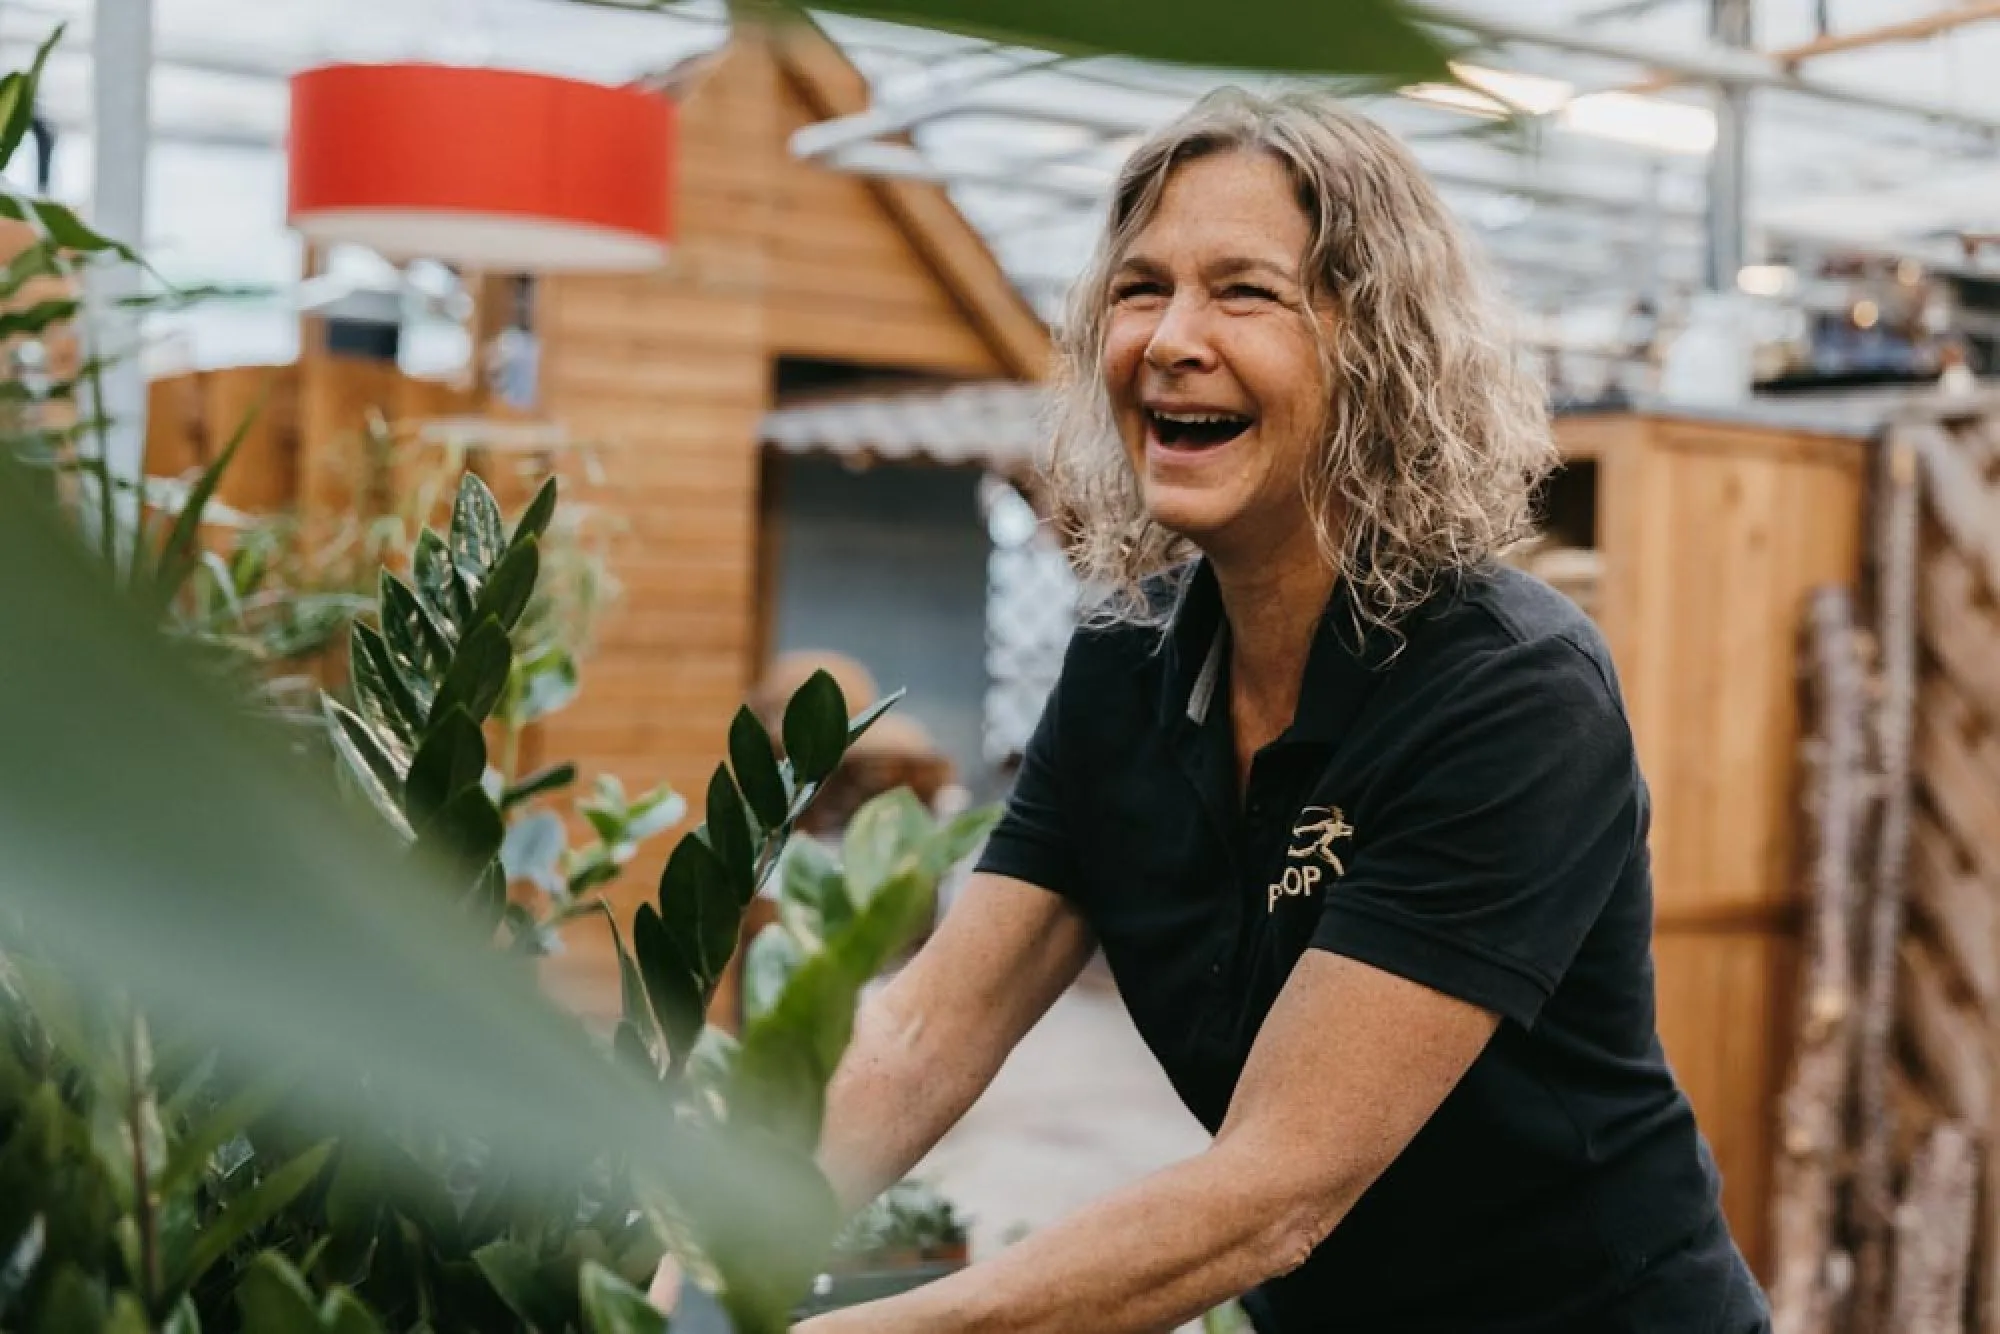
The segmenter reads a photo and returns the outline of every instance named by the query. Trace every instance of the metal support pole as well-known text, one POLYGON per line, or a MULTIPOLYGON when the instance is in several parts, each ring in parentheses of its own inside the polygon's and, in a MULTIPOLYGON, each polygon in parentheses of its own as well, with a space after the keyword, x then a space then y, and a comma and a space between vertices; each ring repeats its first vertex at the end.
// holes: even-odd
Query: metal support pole
MULTIPOLYGON (((1749 89, 1740 83, 1726 83, 1713 89, 1717 134, 1708 169, 1707 238, 1704 278, 1709 291, 1732 290, 1744 261, 1744 240, 1747 227, 1746 148, 1748 129, 1749 89)), ((1752 0, 1711 0, 1711 35, 1724 46, 1747 51, 1752 43, 1752 0)))
MULTIPOLYGON (((99 231, 137 247, 144 242, 153 26, 152 0, 95 0, 93 31, 93 142, 95 153, 91 219, 99 231)), ((142 479, 148 391, 140 358, 140 321, 118 301, 139 291, 140 275, 134 266, 106 257, 93 264, 85 279, 91 356, 103 362, 101 400, 93 405, 95 413, 109 423, 104 438, 109 468, 114 479, 136 485, 142 479)), ((138 516, 135 490, 122 496, 118 511, 128 532, 138 516)))

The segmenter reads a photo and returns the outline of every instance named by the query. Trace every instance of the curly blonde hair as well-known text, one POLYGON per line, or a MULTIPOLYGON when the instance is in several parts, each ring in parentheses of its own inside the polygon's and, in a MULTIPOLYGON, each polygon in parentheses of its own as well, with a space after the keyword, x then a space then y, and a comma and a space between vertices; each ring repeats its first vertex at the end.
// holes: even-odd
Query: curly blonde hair
POLYGON ((1329 397, 1324 439, 1302 482, 1322 553, 1349 585, 1356 630, 1390 630, 1448 580, 1528 534, 1533 492, 1556 461, 1544 389, 1516 355, 1508 321, 1467 241, 1413 158, 1388 132, 1323 93, 1302 92, 1267 98, 1228 88, 1206 97, 1134 151, 1118 177, 1103 237, 1073 292, 1059 347, 1049 484, 1054 511, 1081 580, 1103 595, 1092 620, 1163 625, 1172 608, 1144 590, 1153 577, 1189 565, 1192 545, 1150 520, 1111 417, 1100 369, 1114 269, 1157 210, 1173 171, 1191 159, 1231 151, 1267 152, 1286 169, 1311 229, 1302 282, 1337 313, 1329 334, 1315 321, 1329 397))

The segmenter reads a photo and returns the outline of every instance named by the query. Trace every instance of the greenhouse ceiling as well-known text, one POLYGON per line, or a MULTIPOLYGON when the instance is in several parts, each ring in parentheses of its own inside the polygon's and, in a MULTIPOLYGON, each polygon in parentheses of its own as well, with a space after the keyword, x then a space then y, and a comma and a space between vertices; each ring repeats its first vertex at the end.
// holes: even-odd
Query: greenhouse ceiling
MULTIPOLYGON (((1981 73, 2000 66, 2000 4, 1899 0, 1755 0, 1753 55, 1711 38, 1709 0, 1441 0, 1420 7, 1461 49, 1461 86, 1409 88, 1365 98, 1365 109, 1404 136, 1529 305, 1613 304, 1698 285, 1703 271, 1715 93, 1698 79, 1721 71, 1747 85, 1744 255, 1747 262, 1801 245, 1914 256, 1936 265, 2000 264, 1963 238, 2000 232, 2000 83, 1981 73), (1495 121, 1501 103, 1532 119, 1495 121)), ((298 247, 283 225, 286 76, 329 60, 419 59, 512 66, 618 82, 658 71, 723 39, 723 6, 699 1, 648 13, 569 0, 156 0, 147 240, 163 269, 179 278, 284 286, 297 279, 298 247)), ((876 105, 864 116, 808 127, 793 149, 841 171, 934 178, 946 184, 1024 290, 1049 312, 1080 263, 1113 169, 1135 139, 1217 83, 1254 81, 1228 72, 1169 68, 1113 59, 1067 59, 874 22, 827 17, 823 23, 869 77, 876 105)), ((0 40, 16 63, 59 21, 70 27, 46 79, 45 110, 59 133, 53 189, 87 204, 91 170, 91 0, 8 0, 0 5, 0 40)), ((198 359, 208 363, 288 356, 296 322, 269 308, 204 316, 198 359)))

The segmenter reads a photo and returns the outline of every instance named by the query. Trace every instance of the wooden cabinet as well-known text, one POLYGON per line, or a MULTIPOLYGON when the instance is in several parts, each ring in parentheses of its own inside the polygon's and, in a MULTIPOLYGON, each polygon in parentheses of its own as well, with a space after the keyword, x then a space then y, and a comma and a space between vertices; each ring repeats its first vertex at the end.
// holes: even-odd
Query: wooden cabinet
POLYGON ((1665 1047, 1722 1168, 1730 1224, 1754 1267, 1763 1273, 1776 1102, 1789 1054, 1801 896, 1797 863, 1798 637, 1807 596, 1815 586, 1859 582, 1867 445, 1859 438, 1750 422, 1655 414, 1561 417, 1556 431, 1566 462, 1547 495, 1548 528, 1560 543, 1594 548, 1599 558, 1593 609, 1613 652, 1652 799, 1659 1024, 1665 1047))

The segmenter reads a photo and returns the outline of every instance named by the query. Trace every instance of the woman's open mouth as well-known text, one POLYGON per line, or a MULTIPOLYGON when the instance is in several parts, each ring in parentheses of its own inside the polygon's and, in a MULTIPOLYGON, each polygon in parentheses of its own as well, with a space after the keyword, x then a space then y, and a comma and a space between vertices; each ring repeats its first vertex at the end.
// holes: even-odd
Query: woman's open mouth
POLYGON ((1224 412, 1180 412, 1146 409, 1145 416, 1150 434, 1164 448, 1186 450, 1202 450, 1224 445, 1244 433, 1254 422, 1249 415, 1224 412))

